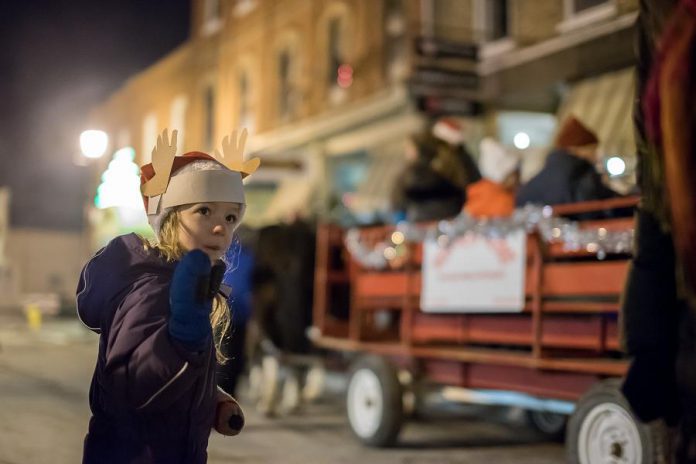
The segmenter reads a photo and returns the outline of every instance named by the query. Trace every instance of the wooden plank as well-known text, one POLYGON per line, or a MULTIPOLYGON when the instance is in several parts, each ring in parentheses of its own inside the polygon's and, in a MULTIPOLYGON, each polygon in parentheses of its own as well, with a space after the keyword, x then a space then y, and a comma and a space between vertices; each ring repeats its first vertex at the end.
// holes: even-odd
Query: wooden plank
POLYGON ((548 316, 543 320, 542 327, 542 343, 544 347, 564 348, 587 349, 600 351, 603 345, 602 334, 602 320, 598 317, 566 316, 548 316))
POLYGON ((619 295, 623 290, 625 280, 628 270, 628 261, 608 261, 606 262, 582 262, 560 263, 547 263, 544 267, 542 292, 544 297, 573 295, 582 296, 595 295, 599 296, 606 295, 619 295))
POLYGON ((317 346, 333 350, 353 352, 357 351, 388 356, 400 356, 423 359, 441 359, 471 363, 525 367, 546 370, 596 374, 608 376, 621 376, 625 374, 628 364, 627 360, 618 360, 602 358, 542 358, 536 359, 528 352, 500 349, 493 349, 466 347, 411 347, 398 343, 373 343, 357 342, 353 340, 328 337, 321 336, 314 340, 317 346))
POLYGON ((354 282, 355 296, 358 298, 383 297, 390 297, 401 298, 407 293, 408 285, 408 277, 406 272, 391 272, 387 273, 373 272, 364 272, 355 274, 354 282))
POLYGON ((466 319, 465 336, 466 341, 475 343, 520 345, 531 346, 533 341, 532 328, 532 318, 528 315, 513 315, 495 314, 493 315, 468 315, 466 319))
POLYGON ((542 312, 547 313, 552 313, 597 314, 607 313, 610 314, 618 314, 620 309, 620 305, 618 301, 614 302, 579 301, 545 301, 542 306, 542 312))
POLYGON ((526 368, 512 366, 504 367, 488 365, 475 364, 470 366, 468 373, 468 388, 475 388, 496 389, 518 391, 544 397, 572 400, 578 400, 598 379, 597 375, 585 374, 576 374, 565 372, 554 372, 534 370, 526 368))
POLYGON ((638 204, 640 197, 636 196, 629 197, 619 197, 611 199, 572 203, 557 205, 552 206, 554 215, 572 215, 582 213, 600 211, 604 211, 616 208, 636 207, 638 204))

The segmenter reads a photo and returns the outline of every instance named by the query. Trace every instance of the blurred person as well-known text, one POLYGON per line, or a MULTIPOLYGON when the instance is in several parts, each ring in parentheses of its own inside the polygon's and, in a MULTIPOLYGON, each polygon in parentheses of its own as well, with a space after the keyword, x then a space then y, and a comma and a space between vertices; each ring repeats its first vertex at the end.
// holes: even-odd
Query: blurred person
POLYGON ((471 184, 481 179, 481 173, 465 145, 466 137, 464 128, 460 122, 453 118, 448 117, 437 120, 432 128, 432 134, 437 140, 437 156, 433 163, 436 170, 442 174, 452 183, 464 191, 471 184))
POLYGON ((643 195, 636 215, 636 241, 622 305, 624 345, 631 360, 622 390, 634 412, 641 420, 652 424, 654 430, 664 430, 662 448, 665 452, 661 462, 696 464, 696 284, 696 235, 693 228, 696 223, 696 140, 696 116, 693 109, 696 96, 694 64, 696 60, 696 0, 641 0, 637 27, 637 78, 634 120, 638 161, 638 180, 643 195))
POLYGON ((228 336, 223 339, 222 350, 228 361, 218 365, 218 385, 226 392, 234 396, 240 377, 246 368, 246 357, 247 327, 252 315, 253 294, 252 279, 255 263, 254 237, 255 233, 252 229, 242 224, 237 230, 238 246, 230 248, 227 253, 227 262, 231 263, 223 279, 223 284, 229 287, 230 296, 227 302, 232 316, 231 327, 228 336))
POLYGON ((598 145, 599 141, 595 133, 589 129, 579 120, 571 115, 564 121, 554 142, 554 148, 548 156, 541 171, 518 189, 516 200, 516 206, 523 206, 527 204, 553 205, 607 199, 619 195, 603 183, 600 175, 595 168, 598 154, 598 145))
POLYGON ((519 156, 513 151, 491 138, 484 138, 480 144, 479 168, 483 178, 467 186, 467 200, 463 210, 471 216, 478 218, 503 217, 511 215, 515 208, 515 191, 519 183, 519 156))
POLYGON ((117 237, 95 255, 82 270, 77 291, 78 315, 85 325, 100 334, 99 353, 90 390, 91 419, 84 445, 83 463, 206 463, 208 438, 212 428, 225 435, 237 435, 243 426, 244 416, 236 400, 216 387, 216 359, 223 361, 219 345, 229 326, 229 310, 218 288, 224 267, 221 261, 244 214, 245 206, 242 178, 257 169, 253 161, 241 163, 244 133, 240 144, 229 153, 225 148, 225 161, 200 152, 192 152, 176 157, 176 130, 170 144, 166 129, 159 137, 150 163, 141 167, 141 190, 148 219, 156 238, 151 242, 134 234, 117 237))
POLYGON ((455 216, 460 212, 465 200, 465 192, 435 168, 435 162, 437 155, 437 141, 429 134, 411 136, 407 139, 405 149, 405 156, 407 163, 392 189, 391 202, 396 220, 405 219, 412 222, 437 220, 455 216))

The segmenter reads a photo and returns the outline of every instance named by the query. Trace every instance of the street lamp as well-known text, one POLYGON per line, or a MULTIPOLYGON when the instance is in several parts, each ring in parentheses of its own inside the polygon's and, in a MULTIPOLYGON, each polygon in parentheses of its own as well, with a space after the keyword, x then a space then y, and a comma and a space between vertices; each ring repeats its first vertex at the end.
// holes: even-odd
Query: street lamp
POLYGON ((108 136, 104 131, 98 130, 86 130, 81 133, 80 138, 80 145, 82 153, 86 158, 95 159, 100 158, 106 151, 108 143, 108 136))

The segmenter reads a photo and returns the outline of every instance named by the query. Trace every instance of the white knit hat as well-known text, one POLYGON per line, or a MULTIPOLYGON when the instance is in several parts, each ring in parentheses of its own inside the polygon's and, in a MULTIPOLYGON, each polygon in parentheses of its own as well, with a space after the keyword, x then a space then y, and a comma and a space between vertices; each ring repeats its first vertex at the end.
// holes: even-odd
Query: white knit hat
POLYGON ((502 183, 508 175, 515 171, 519 164, 520 160, 517 152, 510 150, 503 145, 492 138, 486 137, 480 143, 480 148, 479 167, 482 177, 496 183, 502 183))
MULTIPOLYGON (((216 161, 199 159, 191 162, 185 165, 171 175, 171 180, 175 179, 177 176, 181 176, 188 173, 204 171, 230 171, 216 161)), ((169 214, 176 210, 177 207, 182 205, 176 205, 164 207, 160 205, 159 210, 154 214, 148 214, 148 221, 156 236, 159 237, 160 230, 162 225, 169 214)), ((246 209, 246 205, 243 191, 240 190, 240 196, 236 195, 235 202, 241 205, 239 217, 235 227, 239 225, 246 209)), ((193 199, 186 204, 201 202, 202 197, 197 199, 193 199)))

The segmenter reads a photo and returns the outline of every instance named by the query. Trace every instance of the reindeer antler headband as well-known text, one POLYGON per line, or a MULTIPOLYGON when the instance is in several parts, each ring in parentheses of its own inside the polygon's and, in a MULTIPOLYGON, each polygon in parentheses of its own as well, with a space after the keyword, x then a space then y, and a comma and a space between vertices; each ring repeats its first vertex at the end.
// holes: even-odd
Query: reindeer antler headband
POLYGON ((237 138, 236 130, 222 140, 222 154, 215 149, 212 156, 199 152, 190 152, 178 157, 174 156, 176 152, 177 130, 173 131, 170 141, 167 128, 158 137, 156 145, 152 152, 152 162, 141 168, 141 192, 144 198, 148 216, 158 215, 164 208, 193 203, 219 201, 245 204, 242 179, 256 171, 260 164, 259 157, 243 161, 243 151, 247 136, 246 129, 242 130, 237 138), (172 171, 176 172, 188 163, 207 160, 219 163, 219 169, 194 170, 172 176, 172 171))
MULTIPOLYGON (((154 176, 145 182, 141 187, 141 192, 144 196, 151 197, 165 193, 167 189, 175 157, 178 131, 173 129, 171 143, 168 136, 168 129, 165 129, 158 137, 156 145, 152 151, 152 160, 151 164, 154 171, 154 176)), ((231 171, 240 172, 242 179, 255 172, 261 164, 258 157, 243 161, 243 152, 248 134, 244 128, 237 139, 237 131, 233 131, 230 135, 224 137, 222 144, 222 154, 216 149, 213 153, 213 159, 221 164, 231 171)))

